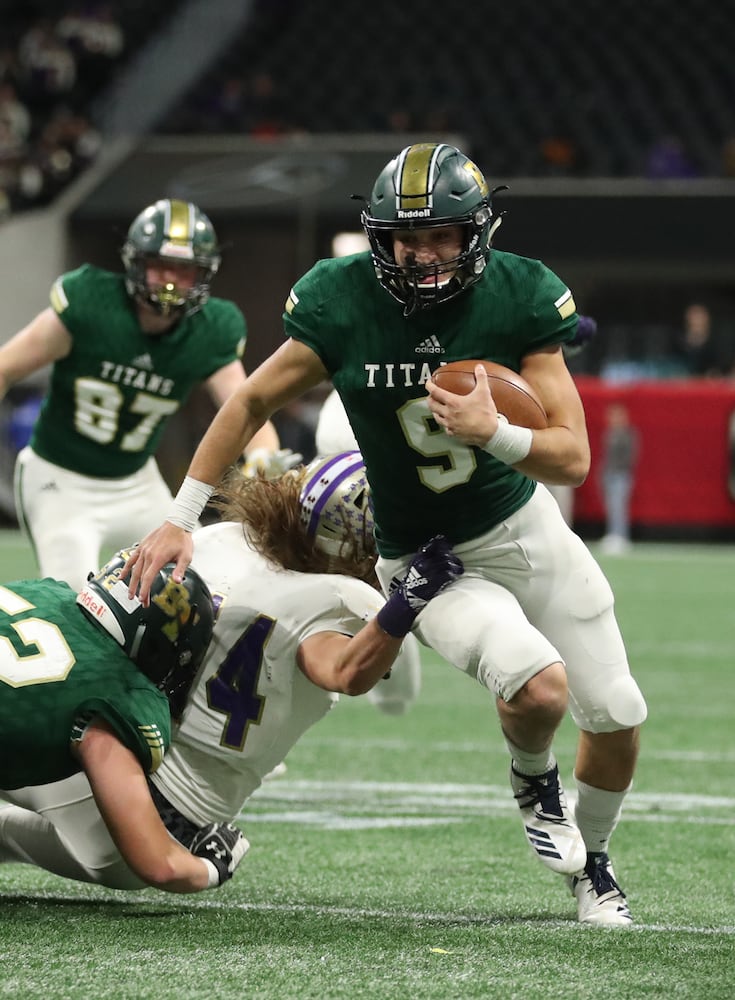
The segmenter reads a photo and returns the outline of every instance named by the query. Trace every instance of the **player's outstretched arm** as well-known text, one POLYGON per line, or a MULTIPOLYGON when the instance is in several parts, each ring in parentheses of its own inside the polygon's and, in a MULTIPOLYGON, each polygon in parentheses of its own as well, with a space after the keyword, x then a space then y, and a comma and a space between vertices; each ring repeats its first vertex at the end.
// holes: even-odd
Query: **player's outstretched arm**
POLYGON ((51 306, 41 312, 25 327, 4 344, 0 350, 0 398, 4 397, 10 387, 46 365, 50 364, 67 355, 72 347, 72 337, 51 306))
POLYGON ((207 828, 195 856, 169 835, 158 814, 149 792, 145 774, 134 754, 124 746, 104 722, 100 719, 89 726, 82 741, 73 747, 88 777, 100 813, 122 857, 137 877, 152 887, 170 892, 191 893, 218 886, 230 876, 247 850, 248 843, 239 831, 220 831, 218 827, 207 828))
POLYGON ((378 614, 352 638, 332 631, 319 633, 305 639, 299 647, 298 664, 303 673, 319 687, 349 695, 363 695, 391 670, 405 637, 411 629, 417 617, 433 597, 437 596, 463 573, 463 565, 443 536, 435 536, 416 553, 403 576, 378 614))
POLYGON ((175 499, 166 524, 147 535, 131 555, 123 571, 125 579, 130 574, 129 589, 131 598, 136 592, 146 606, 150 595, 150 587, 157 573, 167 561, 175 561, 174 579, 180 580, 191 559, 193 549, 189 533, 195 529, 199 517, 216 485, 230 466, 237 461, 257 431, 275 410, 312 387, 325 380, 327 373, 320 359, 311 349, 296 341, 288 340, 247 378, 243 385, 230 396, 215 416, 195 452, 186 477, 175 499))

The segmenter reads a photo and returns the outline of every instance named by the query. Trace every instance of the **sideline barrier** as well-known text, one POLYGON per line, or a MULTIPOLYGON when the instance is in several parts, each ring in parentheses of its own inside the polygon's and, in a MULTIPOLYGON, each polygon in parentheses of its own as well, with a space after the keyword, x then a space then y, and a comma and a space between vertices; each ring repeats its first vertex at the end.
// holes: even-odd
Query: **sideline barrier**
POLYGON ((634 530, 644 534, 650 529, 672 529, 683 535, 692 534, 735 537, 735 381, 726 379, 653 381, 613 384, 589 377, 579 376, 575 380, 585 407, 592 452, 592 467, 586 482, 575 492, 574 525, 601 525, 604 520, 600 480, 605 410, 610 403, 621 401, 627 408, 640 436, 639 454, 631 507, 631 519, 634 530))

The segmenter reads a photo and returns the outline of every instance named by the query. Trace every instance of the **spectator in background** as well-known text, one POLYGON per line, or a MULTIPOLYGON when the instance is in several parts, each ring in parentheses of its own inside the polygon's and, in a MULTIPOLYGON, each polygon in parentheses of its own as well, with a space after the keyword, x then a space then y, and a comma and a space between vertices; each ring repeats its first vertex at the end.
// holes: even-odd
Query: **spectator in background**
POLYGON ((31 115, 27 107, 19 100, 15 86, 9 82, 0 82, 0 124, 3 130, 3 140, 0 152, 3 156, 8 155, 21 155, 24 151, 31 132, 31 115))
POLYGON ((68 98, 72 93, 77 80, 77 64, 74 56, 69 48, 55 33, 53 25, 47 19, 40 19, 33 23, 21 40, 18 51, 19 65, 21 77, 20 82, 28 99, 36 109, 48 110, 59 101, 68 98))
POLYGON ((710 309, 704 304, 696 302, 686 306, 683 318, 683 330, 676 346, 676 356, 686 374, 695 377, 715 377, 723 374, 712 330, 712 321, 710 309))
POLYGON ((735 178, 735 136, 730 136, 725 139, 722 146, 722 157, 721 161, 722 169, 722 175, 727 178, 735 178))
POLYGON ((644 169, 644 173, 647 178, 656 180, 669 179, 691 179, 699 176, 700 172, 695 165, 679 136, 671 134, 659 137, 649 148, 644 169))
POLYGON ((631 424, 628 409, 621 403, 617 402, 609 405, 606 411, 606 428, 603 439, 602 476, 602 486, 606 523, 606 532, 601 542, 602 550, 608 554, 622 554, 630 548, 630 503, 639 448, 638 432, 631 424))

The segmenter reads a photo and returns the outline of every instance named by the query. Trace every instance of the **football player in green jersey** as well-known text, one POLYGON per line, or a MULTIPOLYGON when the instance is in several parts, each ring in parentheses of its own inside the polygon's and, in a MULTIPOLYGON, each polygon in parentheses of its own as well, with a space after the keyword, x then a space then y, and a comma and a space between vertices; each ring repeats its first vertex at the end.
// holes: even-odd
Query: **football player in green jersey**
MULTIPOLYGON (((246 380, 242 359, 247 327, 240 309, 230 301, 210 297, 210 285, 222 259, 212 223, 194 204, 165 198, 146 208, 132 222, 122 249, 123 275, 86 265, 58 277, 51 291, 51 304, 0 349, 0 399, 15 382, 52 363, 49 388, 28 447, 21 451, 16 466, 16 510, 33 544, 41 575, 64 579, 76 590, 109 553, 144 535, 164 517, 172 497, 153 457, 165 425, 197 385, 204 384, 217 407, 246 380)), ((277 474, 300 459, 279 450, 275 429, 267 423, 249 445, 249 459, 277 474)))
POLYGON ((163 563, 175 561, 174 577, 183 572, 192 556, 191 530, 216 483, 271 412, 318 383, 331 378, 344 404, 365 461, 373 499, 381 583, 387 592, 421 539, 442 532, 465 563, 466 574, 422 612, 412 629, 420 640, 491 691, 511 757, 511 784, 528 842, 540 860, 569 881, 580 921, 611 926, 629 926, 632 916, 609 859, 608 846, 633 776, 646 704, 630 670, 608 582, 583 542, 569 529, 544 482, 579 485, 589 472, 590 456, 584 410, 563 356, 563 345, 574 337, 579 322, 571 291, 542 262, 490 248, 500 220, 484 175, 460 150, 443 143, 422 143, 407 147, 381 170, 361 217, 371 250, 346 257, 319 261, 292 289, 283 318, 288 340, 258 368, 217 414, 196 452, 166 522, 142 541, 127 563, 131 593, 147 601, 149 583, 163 563), (500 421, 482 366, 473 392, 463 397, 433 385, 430 375, 443 361, 489 359, 519 371, 536 390, 546 410, 548 427, 537 431, 500 421), (575 812, 567 805, 552 747, 553 737, 568 708, 579 730, 575 772, 578 797, 575 812))
POLYGON ((200 831, 188 852, 168 835, 153 802, 146 777, 156 771, 171 740, 171 714, 178 718, 213 635, 214 610, 211 594, 199 574, 189 569, 181 583, 175 583, 166 569, 158 575, 149 607, 130 600, 120 575, 127 553, 121 553, 90 579, 78 595, 64 582, 50 579, 20 581, 0 586, 0 790, 12 802, 14 789, 56 782, 84 770, 106 828, 128 867, 142 882, 171 892, 188 893, 220 885, 229 878, 249 846, 239 830, 229 824, 209 825, 200 831))

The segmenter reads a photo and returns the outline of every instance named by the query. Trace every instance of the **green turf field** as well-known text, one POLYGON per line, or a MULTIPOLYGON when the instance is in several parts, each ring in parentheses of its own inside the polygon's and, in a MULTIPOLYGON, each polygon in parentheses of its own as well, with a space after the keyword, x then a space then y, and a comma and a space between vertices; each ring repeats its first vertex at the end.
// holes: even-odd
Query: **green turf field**
MULTIPOLYGON (((293 750, 285 777, 266 783, 240 818, 252 848, 232 882, 221 890, 183 898, 152 891, 128 895, 67 882, 24 866, 0 865, 0 996, 16 998, 113 998, 280 1000, 384 998, 395 1000, 672 998, 730 1000, 735 994, 735 800, 730 780, 735 766, 735 616, 732 609, 735 549, 641 544, 625 557, 600 559, 613 584, 634 670, 650 704, 637 779, 610 851, 637 922, 630 931, 580 927, 564 882, 541 867, 527 848, 507 781, 507 758, 487 693, 428 654, 420 702, 404 718, 386 718, 361 699, 346 700, 293 750)), ((26 548, 11 534, 0 538, 1 580, 35 573, 26 548)), ((566 723, 555 744, 561 769, 570 789, 575 733, 566 723)))

